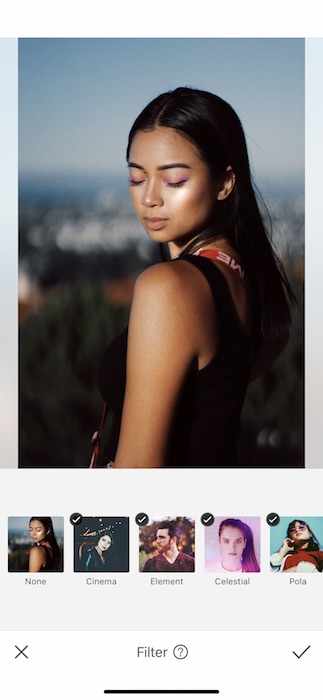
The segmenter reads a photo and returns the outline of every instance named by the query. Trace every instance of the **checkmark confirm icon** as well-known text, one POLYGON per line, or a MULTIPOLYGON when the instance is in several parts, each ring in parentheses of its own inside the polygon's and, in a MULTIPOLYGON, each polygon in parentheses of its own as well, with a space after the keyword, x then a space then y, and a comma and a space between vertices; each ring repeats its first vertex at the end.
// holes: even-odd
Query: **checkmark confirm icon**
POLYGON ((307 652, 310 647, 310 644, 305 650, 298 655, 294 650, 293 653, 299 660, 306 652, 307 652))
POLYGON ((212 513, 204 513, 201 517, 201 521, 202 525, 207 526, 205 527, 211 526, 214 522, 214 517, 212 513))

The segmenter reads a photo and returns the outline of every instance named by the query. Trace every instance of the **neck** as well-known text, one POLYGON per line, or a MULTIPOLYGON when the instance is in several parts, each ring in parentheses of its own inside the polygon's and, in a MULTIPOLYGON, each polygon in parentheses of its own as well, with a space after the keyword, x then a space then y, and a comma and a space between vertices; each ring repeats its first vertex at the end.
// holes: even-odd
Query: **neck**
POLYGON ((224 569, 228 571, 232 571, 232 572, 241 570, 242 568, 242 564, 241 559, 237 559, 237 561, 232 561, 224 560, 221 562, 224 569))
POLYGON ((221 237, 214 239, 206 241, 199 241, 199 235, 192 238, 189 242, 185 242, 184 244, 172 241, 168 243, 168 246, 171 259, 174 259, 180 256, 187 249, 193 245, 193 247, 190 251, 190 253, 194 253, 201 250, 210 249, 215 249, 220 250, 223 252, 232 252, 232 247, 226 238, 221 237))
POLYGON ((308 541, 307 541, 304 543, 295 544, 295 549, 298 551, 309 548, 308 547, 308 541))
POLYGON ((163 553, 163 555, 169 563, 173 563, 176 559, 179 553, 177 546, 172 546, 167 552, 163 553))

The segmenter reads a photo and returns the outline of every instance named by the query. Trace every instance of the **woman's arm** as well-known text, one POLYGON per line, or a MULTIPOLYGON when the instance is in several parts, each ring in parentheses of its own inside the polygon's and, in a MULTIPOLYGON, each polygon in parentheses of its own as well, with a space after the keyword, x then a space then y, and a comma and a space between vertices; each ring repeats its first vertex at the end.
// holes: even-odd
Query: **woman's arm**
POLYGON ((290 539, 289 538, 285 538, 283 542, 283 544, 279 551, 275 553, 272 557, 275 558, 275 561, 281 561, 285 558, 287 554, 294 552, 294 547, 290 539))
POLYGON ((46 558, 45 553, 42 547, 35 546, 30 550, 29 563, 29 572, 40 572, 43 567, 46 563, 46 558))
POLYGON ((194 304, 191 305, 192 293, 185 277, 188 273, 183 264, 163 263, 150 268, 140 275, 136 283, 130 317, 128 339, 126 385, 120 435, 114 466, 124 468, 144 468, 164 466, 172 427, 181 390, 189 369, 198 352, 197 334, 194 328, 194 304))

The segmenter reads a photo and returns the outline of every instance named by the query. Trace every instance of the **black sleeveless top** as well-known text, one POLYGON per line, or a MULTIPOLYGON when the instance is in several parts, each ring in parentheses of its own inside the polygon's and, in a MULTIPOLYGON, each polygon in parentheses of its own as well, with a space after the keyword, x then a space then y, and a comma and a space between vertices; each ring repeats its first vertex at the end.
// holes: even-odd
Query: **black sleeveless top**
MULTIPOLYGON (((193 368, 186 378, 171 436, 166 467, 233 467, 237 465, 237 442, 240 426, 240 416, 249 378, 251 359, 251 340, 247 337, 237 314, 226 278, 210 258, 188 255, 183 255, 180 259, 186 260, 198 268, 205 276, 211 288, 215 304, 219 337, 218 349, 215 357, 207 366, 200 370, 193 368)), ((113 413, 113 420, 103 462, 114 459, 118 443, 125 387, 126 369, 127 335, 127 327, 110 345, 105 352, 98 369, 98 385, 104 399, 113 413)))
POLYGON ((45 566, 42 567, 41 571, 53 571, 54 569, 53 551, 51 545, 47 543, 47 544, 44 543, 37 546, 43 547, 42 548, 45 554, 46 561, 45 566))

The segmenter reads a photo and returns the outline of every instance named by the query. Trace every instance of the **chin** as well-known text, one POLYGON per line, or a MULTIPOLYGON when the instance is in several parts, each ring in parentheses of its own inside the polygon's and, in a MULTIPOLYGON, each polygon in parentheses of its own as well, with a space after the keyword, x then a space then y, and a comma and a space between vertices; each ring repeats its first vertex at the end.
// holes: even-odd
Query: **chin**
POLYGON ((162 230, 158 231, 153 231, 149 230, 148 232, 145 228, 145 230, 149 238, 155 243, 161 243, 168 244, 170 241, 169 237, 164 234, 162 230))

